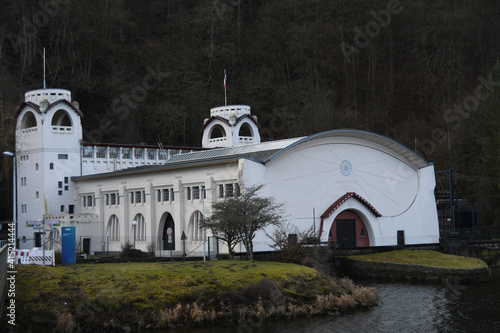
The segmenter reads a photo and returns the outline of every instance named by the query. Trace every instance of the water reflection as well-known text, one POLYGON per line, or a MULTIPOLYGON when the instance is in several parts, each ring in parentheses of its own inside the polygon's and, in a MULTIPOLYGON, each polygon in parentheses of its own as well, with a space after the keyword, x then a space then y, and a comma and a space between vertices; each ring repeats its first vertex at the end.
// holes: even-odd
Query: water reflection
POLYGON ((255 325, 237 326, 204 330, 185 330, 192 333, 225 332, 229 333, 238 332, 268 333, 337 332, 475 332, 495 332, 500 331, 500 276, 496 270, 494 282, 467 286, 413 284, 395 283, 379 283, 372 281, 357 281, 361 284, 376 287, 379 292, 381 303, 378 307, 348 315, 334 315, 287 321, 272 322, 259 326, 255 325))

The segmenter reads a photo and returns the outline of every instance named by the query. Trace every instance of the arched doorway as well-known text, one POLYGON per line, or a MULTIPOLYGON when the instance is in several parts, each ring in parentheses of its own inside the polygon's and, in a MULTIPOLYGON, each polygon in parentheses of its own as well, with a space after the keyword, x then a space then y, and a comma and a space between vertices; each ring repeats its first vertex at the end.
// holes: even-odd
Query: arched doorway
POLYGON ((338 248, 344 248, 365 247, 370 246, 369 234, 365 225, 361 217, 355 212, 351 210, 346 210, 338 214, 331 226, 328 240, 331 242, 336 242, 338 248))
POLYGON ((167 214, 164 225, 162 235, 162 241, 163 247, 162 245, 163 250, 175 250, 175 224, 173 218, 171 214, 167 214), (169 232, 171 232, 171 235, 169 235, 169 232))

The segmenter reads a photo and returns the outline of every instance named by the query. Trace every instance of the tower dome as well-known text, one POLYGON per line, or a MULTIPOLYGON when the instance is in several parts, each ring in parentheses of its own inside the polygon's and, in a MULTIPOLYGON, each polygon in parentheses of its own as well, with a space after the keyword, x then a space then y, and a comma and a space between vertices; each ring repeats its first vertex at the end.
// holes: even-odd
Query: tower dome
POLYGON ((228 147, 232 147, 250 144, 260 143, 259 125, 256 118, 251 115, 250 107, 246 105, 228 105, 210 109, 210 117, 204 121, 203 130, 202 147, 207 148, 228 147))

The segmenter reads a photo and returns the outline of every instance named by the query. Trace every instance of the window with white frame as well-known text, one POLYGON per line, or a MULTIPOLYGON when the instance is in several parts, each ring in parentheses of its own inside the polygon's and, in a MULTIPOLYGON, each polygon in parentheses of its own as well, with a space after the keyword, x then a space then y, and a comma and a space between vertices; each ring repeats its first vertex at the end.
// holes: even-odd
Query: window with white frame
MULTIPOLYGON (((135 240, 140 241, 145 241, 146 239, 146 226, 144 216, 141 214, 137 214, 134 219, 137 223, 135 226, 136 230, 135 231, 135 240)), ((132 224, 132 236, 134 231, 134 226, 132 224)))
POLYGON ((122 148, 122 158, 125 159, 131 159, 131 148, 122 148))
POLYGON ((109 150, 109 158, 110 158, 114 159, 119 158, 119 154, 120 150, 119 149, 121 148, 117 147, 110 147, 109 150))
POLYGON ((84 195, 82 199, 83 203, 83 207, 93 207, 95 203, 94 202, 94 196, 92 195, 84 195))
POLYGON ((110 205, 118 205, 119 200, 119 196, 118 193, 111 193, 110 196, 110 205))
POLYGON ((233 197, 234 195, 234 188, 233 184, 226 184, 225 187, 225 196, 228 197, 233 197))
POLYGON ((96 158, 106 158, 107 147, 96 147, 96 158))
POLYGON ((147 158, 150 160, 156 160, 156 149, 147 149, 147 158))
POLYGON ((192 190, 192 195, 193 199, 200 199, 200 187, 193 187, 192 190))
POLYGON ((191 219, 189 225, 188 231, 189 235, 192 240, 202 240, 203 238, 202 229, 200 226, 203 216, 201 212, 200 211, 196 211, 192 214, 191 219))
POLYGON ((92 158, 93 156, 93 152, 94 150, 92 146, 84 146, 83 149, 83 157, 86 158, 92 158))
POLYGON ((109 240, 112 241, 119 241, 120 237, 119 224, 119 220, 117 216, 113 215, 109 218, 108 223, 107 230, 106 234, 109 240))
POLYGON ((134 151, 134 155, 135 159, 144 159, 144 149, 140 148, 135 148, 134 151))
POLYGON ((142 203, 146 203, 146 200, 145 191, 133 191, 135 192, 131 192, 131 203, 133 204, 142 203))

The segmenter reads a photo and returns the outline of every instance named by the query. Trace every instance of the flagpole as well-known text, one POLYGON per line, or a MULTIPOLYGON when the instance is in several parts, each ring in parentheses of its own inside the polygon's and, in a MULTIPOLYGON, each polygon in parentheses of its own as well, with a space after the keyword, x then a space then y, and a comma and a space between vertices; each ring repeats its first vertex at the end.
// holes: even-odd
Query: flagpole
POLYGON ((225 104, 227 107, 227 100, 226 85, 227 78, 226 74, 226 70, 224 68, 224 82, 225 98, 225 104))

